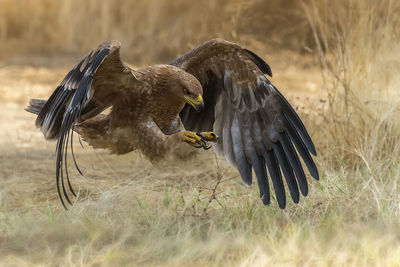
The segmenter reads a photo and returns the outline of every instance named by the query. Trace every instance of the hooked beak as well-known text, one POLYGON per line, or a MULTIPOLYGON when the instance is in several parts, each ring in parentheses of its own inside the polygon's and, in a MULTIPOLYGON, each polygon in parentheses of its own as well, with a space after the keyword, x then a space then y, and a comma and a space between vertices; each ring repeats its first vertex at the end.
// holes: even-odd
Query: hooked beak
POLYGON ((187 96, 184 96, 185 99, 187 103, 193 107, 197 112, 200 112, 204 107, 204 103, 203 99, 201 95, 200 94, 197 98, 193 99, 187 96))

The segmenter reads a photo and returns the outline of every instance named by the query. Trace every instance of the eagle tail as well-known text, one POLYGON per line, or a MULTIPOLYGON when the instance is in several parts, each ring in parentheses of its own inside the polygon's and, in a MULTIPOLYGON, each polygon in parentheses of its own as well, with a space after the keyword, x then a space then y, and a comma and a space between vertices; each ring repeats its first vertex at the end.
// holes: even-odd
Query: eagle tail
POLYGON ((28 106, 24 109, 28 112, 38 115, 42 109, 46 102, 46 100, 38 99, 31 99, 28 106))

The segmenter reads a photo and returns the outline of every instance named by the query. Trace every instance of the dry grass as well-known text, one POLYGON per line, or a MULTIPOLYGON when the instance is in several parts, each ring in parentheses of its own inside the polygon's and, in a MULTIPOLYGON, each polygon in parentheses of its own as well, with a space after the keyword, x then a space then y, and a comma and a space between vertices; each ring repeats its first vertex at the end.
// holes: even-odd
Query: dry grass
POLYGON ((137 64, 164 61, 208 38, 218 36, 238 41, 255 50, 268 60, 274 71, 274 83, 296 103, 300 99, 300 112, 316 144, 319 155, 316 159, 321 175, 321 182, 311 182, 310 195, 297 205, 291 204, 282 212, 275 203, 266 208, 259 202, 256 185, 248 189, 241 183, 238 174, 210 152, 188 154, 186 161, 177 160, 160 167, 152 166, 137 154, 115 157, 103 152, 77 146, 78 160, 85 173, 85 178, 74 174, 74 186, 81 189, 79 200, 70 211, 65 212, 58 201, 54 185, 54 143, 47 143, 32 125, 33 116, 22 112, 22 106, 30 96, 46 97, 65 72, 66 68, 41 68, 10 66, 0 68, 0 265, 10 266, 53 265, 76 265, 113 266, 118 265, 221 266, 293 266, 398 266, 400 262, 400 159, 399 86, 400 51, 399 19, 400 3, 384 0, 377 4, 373 0, 307 1, 232 1, 206 1, 200 2, 176 1, 167 9, 168 1, 117 1, 120 5, 111 6, 111 1, 84 1, 77 10, 78 1, 16 1, 0 0, 0 44, 3 58, 8 61, 13 53, 36 54, 72 53, 74 57, 105 39, 115 38, 134 48, 124 56, 137 64), (265 42, 269 48, 285 44, 286 50, 265 48, 265 42), (308 50, 315 60, 298 53, 308 50), (215 193, 217 200, 213 200, 212 192, 219 180, 215 193), (93 24, 87 17, 97 17, 93 24), (300 91, 287 91, 290 87, 300 91))
POLYGON ((70 0, 53 1, 49 0, 30 1, 26 0, 0 0, 0 56, 7 58, 10 54, 21 55, 43 54, 47 55, 70 54, 81 55, 82 51, 90 49, 107 39, 119 39, 127 49, 123 51, 125 57, 137 65, 168 61, 190 48, 210 38, 219 37, 247 44, 255 40, 263 43, 263 47, 267 44, 302 49, 302 45, 299 45, 299 36, 303 44, 305 42, 299 33, 307 30, 306 21, 300 11, 295 11, 300 2, 295 0, 287 0, 284 4, 278 0, 263 1, 259 0, 213 0, 197 1, 177 0, 173 1, 161 0, 137 0, 133 1, 117 0, 90 0, 86 1, 70 0))

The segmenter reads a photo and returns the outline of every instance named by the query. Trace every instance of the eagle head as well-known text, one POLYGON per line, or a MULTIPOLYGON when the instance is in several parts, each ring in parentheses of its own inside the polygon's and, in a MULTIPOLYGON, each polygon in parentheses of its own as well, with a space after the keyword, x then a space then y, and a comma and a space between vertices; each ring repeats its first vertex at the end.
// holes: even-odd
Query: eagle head
POLYGON ((162 95, 164 100, 166 97, 171 105, 177 104, 182 107, 186 103, 193 107, 196 111, 200 112, 204 108, 203 93, 203 89, 198 79, 191 74, 181 69, 174 66, 168 65, 162 65, 158 67, 158 76, 156 88, 158 88, 157 95, 162 95))
POLYGON ((200 112, 204 107, 204 101, 202 96, 203 92, 203 89, 199 81, 192 75, 182 70, 179 74, 177 90, 179 91, 179 93, 186 103, 193 107, 196 111, 200 112))

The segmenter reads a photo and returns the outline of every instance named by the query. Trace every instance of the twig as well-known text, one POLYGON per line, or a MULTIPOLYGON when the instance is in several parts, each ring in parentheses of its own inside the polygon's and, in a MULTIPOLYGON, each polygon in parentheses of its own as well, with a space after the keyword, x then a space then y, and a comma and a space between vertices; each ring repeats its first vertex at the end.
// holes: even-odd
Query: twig
POLYGON ((217 193, 216 192, 218 188, 218 187, 223 181, 224 174, 226 173, 228 169, 226 169, 222 174, 221 170, 220 165, 219 167, 218 160, 216 154, 214 154, 215 160, 217 167, 217 182, 214 187, 210 196, 208 202, 206 206, 203 210, 203 214, 206 216, 208 216, 207 210, 208 212, 209 207, 213 200, 214 200, 222 207, 224 207, 216 197, 217 193))
POLYGON ((220 185, 225 182, 235 179, 236 177, 233 178, 223 179, 225 175, 230 168, 228 168, 222 171, 219 164, 216 154, 214 153, 217 170, 217 180, 215 185, 211 188, 204 186, 197 187, 199 190, 196 199, 191 207, 184 210, 183 217, 187 216, 200 217, 208 217, 208 211, 212 202, 214 201, 218 203, 218 205, 224 208, 224 206, 221 202, 216 196, 223 192, 217 192, 220 185), (202 210, 201 214, 198 213, 197 205, 203 201, 208 199, 206 206, 202 210), (211 191, 211 194, 207 196, 202 196, 203 191, 211 191), (188 212, 190 209, 190 213, 188 212))

